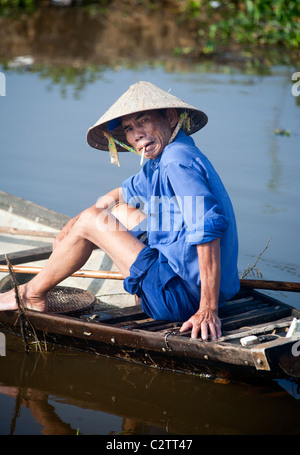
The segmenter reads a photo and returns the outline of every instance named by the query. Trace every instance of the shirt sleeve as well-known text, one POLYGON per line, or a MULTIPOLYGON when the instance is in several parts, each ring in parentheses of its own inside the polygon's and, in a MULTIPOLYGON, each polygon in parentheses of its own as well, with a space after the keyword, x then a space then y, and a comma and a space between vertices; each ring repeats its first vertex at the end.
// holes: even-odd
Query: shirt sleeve
POLYGON ((173 161, 167 165, 165 169, 166 173, 165 178, 166 184, 170 186, 175 196, 183 217, 187 242, 194 244, 206 243, 211 241, 216 238, 221 237, 228 226, 228 219, 225 215, 225 208, 217 195, 218 190, 214 191, 213 186, 213 182, 208 182, 205 169, 198 166, 198 168, 192 167, 173 161))

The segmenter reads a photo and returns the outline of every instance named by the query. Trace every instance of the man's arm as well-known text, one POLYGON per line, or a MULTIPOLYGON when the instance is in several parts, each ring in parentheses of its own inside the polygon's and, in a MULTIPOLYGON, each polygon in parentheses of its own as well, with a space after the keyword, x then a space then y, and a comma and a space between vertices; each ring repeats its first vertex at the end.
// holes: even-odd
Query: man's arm
MULTIPOLYGON (((103 208, 107 209, 111 211, 113 207, 124 201, 121 188, 116 188, 105 195, 98 200, 96 204, 93 205, 93 207, 103 208)), ((64 227, 54 240, 53 245, 54 249, 64 238, 68 234, 79 217, 81 213, 71 219, 64 227)))
POLYGON ((221 323, 218 314, 218 305, 220 282, 220 276, 221 272, 220 265, 220 237, 210 242, 197 245, 197 249, 199 261, 199 266, 201 281, 201 290, 199 310, 187 321, 182 326, 180 330, 181 332, 192 329, 191 338, 197 338, 200 331, 202 340, 207 340, 210 334, 211 339, 219 338, 222 335, 221 330, 221 323))

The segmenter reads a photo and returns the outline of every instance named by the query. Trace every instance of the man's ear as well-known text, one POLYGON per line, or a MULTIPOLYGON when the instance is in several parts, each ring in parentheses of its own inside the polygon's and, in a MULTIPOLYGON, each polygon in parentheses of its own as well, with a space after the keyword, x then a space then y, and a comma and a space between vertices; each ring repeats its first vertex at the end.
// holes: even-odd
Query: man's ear
POLYGON ((167 108, 166 116, 169 122, 171 128, 174 129, 178 122, 178 117, 177 110, 173 108, 169 108, 168 110, 167 108))

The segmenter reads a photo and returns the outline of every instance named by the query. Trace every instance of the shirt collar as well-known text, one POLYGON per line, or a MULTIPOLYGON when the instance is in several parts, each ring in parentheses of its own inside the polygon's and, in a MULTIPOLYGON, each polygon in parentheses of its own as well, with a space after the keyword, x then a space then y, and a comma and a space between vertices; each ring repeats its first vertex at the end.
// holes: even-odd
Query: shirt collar
POLYGON ((153 160, 151 160, 151 164, 150 165, 153 170, 157 169, 159 165, 162 155, 167 147, 173 143, 180 141, 185 141, 188 139, 194 140, 193 139, 186 135, 185 131, 181 129, 180 130, 172 143, 167 145, 163 151, 158 157, 153 160))
POLYGON ((163 151, 158 157, 153 160, 151 160, 151 168, 154 170, 158 168, 161 158, 163 151))

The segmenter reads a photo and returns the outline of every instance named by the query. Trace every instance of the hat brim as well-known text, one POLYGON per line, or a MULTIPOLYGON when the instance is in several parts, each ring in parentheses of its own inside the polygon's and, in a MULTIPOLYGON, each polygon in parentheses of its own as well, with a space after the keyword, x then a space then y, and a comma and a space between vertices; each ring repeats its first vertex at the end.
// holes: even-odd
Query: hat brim
MULTIPOLYGON (((126 136, 121 125, 121 120, 118 126, 112 130, 111 126, 108 128, 110 121, 109 121, 102 124, 94 126, 90 128, 87 134, 87 140, 88 144, 94 148, 105 151, 108 151, 108 142, 103 133, 106 132, 112 134, 114 138, 130 147, 130 144, 126 141, 126 136)), ((195 110, 195 111, 186 109, 184 110, 177 110, 179 115, 183 112, 188 112, 191 123, 191 127, 189 131, 185 131, 188 136, 198 131, 206 125, 208 119, 205 113, 195 110)), ((122 152, 126 152, 127 150, 120 146, 116 144, 118 151, 122 152)), ((137 113, 140 112, 147 111, 145 110, 141 111, 136 111, 137 113)))
MULTIPOLYGON (((121 125, 121 121, 122 117, 145 111, 162 109, 175 108, 179 115, 183 112, 187 112, 190 119, 190 130, 185 132, 189 135, 193 134, 198 131, 206 125, 208 120, 207 115, 195 107, 184 102, 178 98, 148 82, 140 82, 135 84, 117 100, 105 114, 87 131, 87 141, 90 146, 97 149, 108 151, 108 142, 103 132, 112 134, 114 138, 123 143, 130 146, 126 139, 126 136, 121 125)), ((118 151, 122 152, 127 151, 118 145, 117 146, 118 151)))

